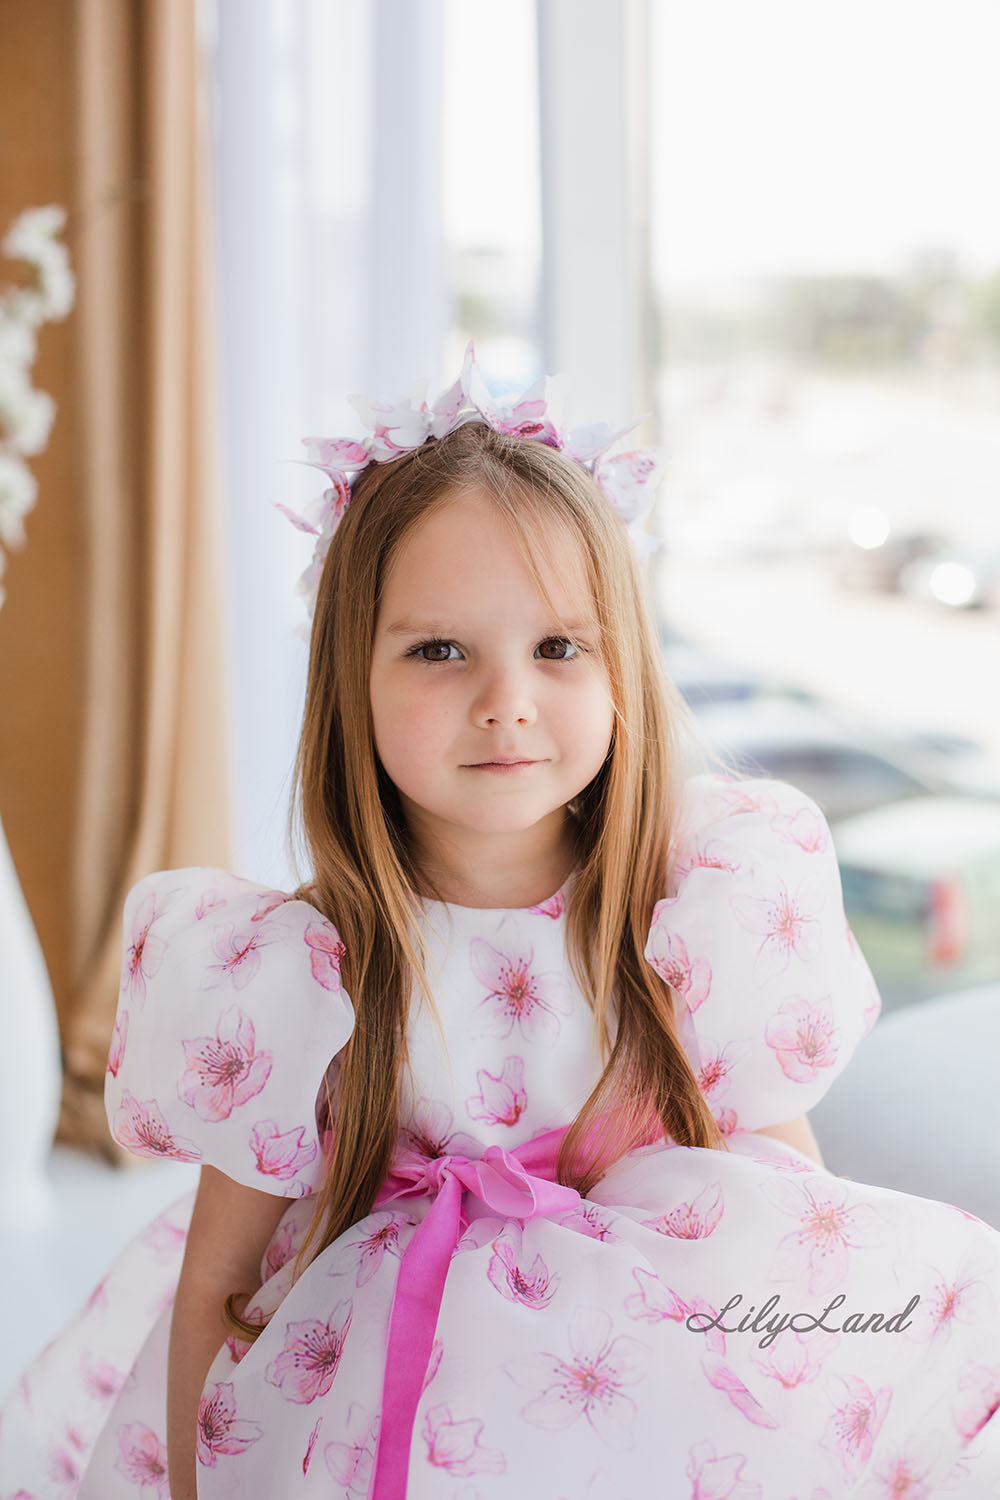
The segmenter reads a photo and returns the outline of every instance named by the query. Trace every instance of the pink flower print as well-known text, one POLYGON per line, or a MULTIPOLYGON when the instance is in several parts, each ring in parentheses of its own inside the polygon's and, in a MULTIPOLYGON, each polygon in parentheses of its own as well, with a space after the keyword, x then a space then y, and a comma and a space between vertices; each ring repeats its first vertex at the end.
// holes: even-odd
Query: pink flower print
POLYGON ((529 1308, 543 1308, 549 1306, 559 1281, 558 1275, 551 1273, 540 1255, 536 1255, 529 1271, 518 1265, 516 1254, 511 1244, 507 1240, 499 1239, 493 1242, 493 1252, 487 1272, 488 1279, 495 1289, 509 1301, 518 1302, 529 1308))
MULTIPOLYGON (((727 846, 722 841, 710 839, 703 844, 696 842, 679 849, 672 866, 675 890, 679 888, 694 869, 705 868, 722 870, 730 874, 736 874, 742 867, 742 861, 731 852, 727 852, 727 846)), ((677 898, 667 896, 654 910, 654 920, 659 907, 677 898)))
POLYGON ((166 1448, 152 1429, 140 1422, 134 1422, 119 1428, 118 1435, 120 1454, 114 1465, 129 1481, 139 1486, 142 1500, 170 1500, 166 1448))
POLYGON ((348 1409, 344 1434, 345 1440, 328 1443, 323 1451, 329 1473, 351 1500, 363 1500, 367 1496, 373 1466, 380 1420, 378 1415, 372 1417, 357 1403, 351 1403, 348 1409))
POLYGON ((106 1072, 113 1077, 117 1077, 124 1054, 128 1030, 129 1014, 127 1010, 122 1010, 117 1016, 107 1064, 106 1072))
POLYGON ((707 1185, 692 1201, 682 1203, 657 1218, 643 1221, 643 1225, 663 1235, 687 1239, 703 1238, 711 1234, 717 1226, 723 1214, 723 1198, 721 1186, 717 1183, 707 1185))
POLYGON ((153 926, 164 914, 164 906, 157 907, 156 892, 150 892, 139 905, 134 916, 131 940, 125 952, 121 990, 128 992, 134 1002, 141 1007, 146 1000, 146 982, 158 973, 166 948, 165 941, 154 935, 151 930, 153 926))
POLYGON ((261 892, 256 899, 255 909, 250 918, 250 922, 259 923, 279 907, 288 903, 293 899, 289 893, 275 889, 261 892))
POLYGON ((559 1016, 569 1014, 572 1008, 564 976, 558 971, 535 972, 532 967, 534 951, 530 944, 524 944, 511 918, 503 918, 498 926, 497 947, 476 936, 470 943, 470 964, 476 977, 489 992, 479 1007, 488 1016, 488 1034, 500 1037, 508 1037, 516 1025, 524 1039, 554 1042, 559 1033, 559 1016))
POLYGON ((178 1096, 205 1121, 227 1120, 235 1107, 243 1105, 262 1091, 271 1073, 273 1061, 270 1051, 255 1051, 255 1030, 252 1022, 239 1007, 234 1005, 220 1015, 215 1035, 182 1041, 187 1066, 178 1083, 178 1096))
POLYGON ((440 1366, 443 1354, 443 1341, 435 1339, 432 1344, 431 1351, 422 1384, 422 1391, 425 1391, 437 1373, 440 1366))
POLYGON ((195 918, 199 922, 212 911, 227 904, 226 899, 217 889, 211 888, 202 892, 195 906, 195 918))
POLYGON ((959 1389, 967 1392, 957 1410, 953 1409, 955 1424, 963 1439, 963 1445, 968 1444, 1000 1408, 1000 1365, 991 1366, 965 1366, 958 1380, 959 1389))
POLYGON ((874 1441, 883 1423, 892 1398, 891 1388, 885 1385, 875 1394, 859 1376, 830 1376, 828 1386, 835 1408, 824 1430, 821 1445, 834 1453, 840 1459, 847 1479, 852 1480, 858 1477, 871 1455, 874 1441))
POLYGON ((207 967, 219 977, 204 987, 214 988, 224 981, 231 983, 235 989, 242 990, 249 984, 259 971, 261 960, 261 950, 281 934, 274 930, 268 938, 262 930, 251 932, 239 930, 232 924, 215 925, 212 935, 212 946, 220 962, 207 967))
POLYGON ((699 1296, 688 1302, 660 1279, 656 1274, 634 1266, 632 1276, 640 1290, 625 1299, 625 1309, 628 1316, 636 1320, 654 1324, 668 1319, 686 1325, 689 1318, 697 1314, 699 1320, 687 1330, 703 1333, 707 1349, 718 1354, 725 1354, 725 1333, 715 1324, 719 1314, 718 1309, 699 1296))
POLYGON ((463 1477, 479 1473, 500 1474, 506 1470, 506 1460, 501 1450, 481 1446, 480 1437, 485 1423, 478 1419, 454 1420, 449 1407, 442 1403, 429 1409, 425 1415, 423 1433, 429 1464, 446 1469, 450 1474, 463 1477))
POLYGON ((817 956, 821 947, 821 930, 818 916, 823 900, 813 880, 805 881, 793 895, 779 878, 776 894, 770 897, 735 895, 730 897, 730 905, 739 924, 751 933, 762 936, 754 966, 754 975, 762 982, 778 977, 786 971, 793 957, 806 964, 817 956))
POLYGON ((307 1447, 302 1462, 302 1471, 305 1476, 308 1472, 311 1462, 313 1452, 323 1421, 321 1416, 313 1427, 308 1440, 307 1447))
POLYGON ((910 1439, 903 1448, 879 1459, 873 1475, 865 1485, 864 1494, 867 1500, 927 1500, 932 1494, 941 1495, 936 1483, 931 1484, 940 1454, 941 1444, 941 1433, 934 1432, 910 1439))
POLYGON ((268 1280, 278 1272, 294 1255, 294 1228, 291 1221, 285 1221, 268 1246, 264 1258, 264 1280, 268 1280))
POLYGON ((211 1395, 202 1395, 198 1409, 196 1435, 196 1460, 204 1466, 215 1467, 220 1455, 236 1455, 242 1453, 262 1436, 262 1428, 257 1422, 238 1419, 232 1383, 215 1383, 211 1395))
POLYGON ((768 1023, 765 1035, 767 1045, 773 1049, 784 1075, 793 1081, 806 1082, 820 1075, 823 1069, 831 1067, 837 1061, 839 1032, 835 1024, 831 996, 827 995, 814 1003, 801 996, 793 996, 784 1003, 768 1023))
POLYGON ((341 987, 341 963, 346 953, 346 949, 335 927, 327 921, 310 922, 305 930, 304 939, 310 950, 311 971, 315 980, 329 991, 339 991, 341 987))
POLYGON ((352 1319, 352 1302, 341 1301, 334 1309, 327 1323, 312 1319, 286 1324, 284 1349, 266 1368, 266 1380, 280 1389, 285 1399, 300 1404, 308 1404, 330 1390, 337 1372, 352 1319))
POLYGON ((561 890, 542 902, 528 909, 533 913, 549 916, 554 919, 558 919, 566 908, 565 899, 561 890))
POLYGON ((721 1132, 724 1137, 728 1137, 740 1129, 738 1114, 730 1108, 720 1108, 714 1111, 714 1116, 721 1132))
POLYGON ((795 844, 804 851, 810 853, 824 852, 829 844, 829 834, 825 821, 816 808, 804 805, 793 814, 779 814, 771 818, 770 826, 781 840, 795 844))
POLYGON ((89 1354, 84 1354, 80 1367, 83 1383, 89 1396, 100 1402, 109 1402, 120 1392, 126 1376, 109 1363, 93 1363, 89 1354))
POLYGON ((948 1342, 956 1322, 983 1326, 996 1308, 995 1298, 984 1278, 996 1267, 996 1255, 977 1246, 964 1259, 956 1271, 946 1274, 935 1267, 929 1267, 934 1279, 929 1288, 926 1284, 920 1290, 921 1301, 913 1311, 913 1327, 908 1331, 910 1337, 919 1341, 934 1340, 940 1343, 948 1342))
POLYGON ((257 1170, 262 1174, 286 1181, 295 1178, 300 1171, 315 1160, 317 1152, 316 1141, 305 1142, 307 1128, 303 1126, 281 1133, 274 1119, 267 1119, 257 1123, 253 1128, 249 1140, 251 1150, 256 1159, 257 1170))
POLYGON ((667 926, 657 920, 651 928, 645 952, 652 966, 670 986, 682 996, 690 1012, 695 1012, 710 995, 712 983, 712 971, 710 963, 705 958, 690 959, 686 945, 678 934, 671 934, 667 926))
MULTIPOLYGON (((225 1344, 234 1365, 240 1363, 253 1345, 250 1341, 230 1333, 226 1340, 225 1344)), ((244 1320, 262 1328, 266 1326, 263 1313, 259 1308, 253 1308, 248 1304, 243 1310, 241 1314, 244 1320)))
POLYGON ((481 1093, 466 1100, 466 1109, 470 1118, 496 1125, 502 1124, 511 1127, 517 1124, 527 1104, 527 1097, 524 1087, 524 1061, 519 1055, 505 1058, 500 1076, 493 1075, 484 1069, 478 1071, 476 1077, 481 1093))
POLYGON ((820 1330, 805 1338, 791 1327, 785 1327, 764 1349, 754 1348, 749 1353, 764 1377, 774 1380, 782 1389, 791 1390, 815 1380, 821 1372, 824 1364, 840 1342, 839 1334, 820 1330))
POLYGON ((72 1486, 74 1495, 82 1478, 77 1457, 65 1447, 54 1445, 49 1451, 47 1470, 49 1477, 61 1485, 72 1486))
POLYGON ((163 1213, 151 1222, 141 1234, 141 1243, 153 1251, 154 1257, 159 1261, 165 1263, 178 1256, 186 1242, 188 1230, 184 1224, 176 1224, 171 1221, 168 1213, 163 1213))
POLYGON ((571 1228, 591 1238, 608 1242, 617 1242, 620 1237, 613 1232, 615 1217, 597 1205, 587 1200, 582 1200, 580 1206, 573 1209, 559 1221, 562 1226, 571 1228))
POLYGON ((690 1448, 686 1472, 692 1483, 691 1500, 761 1500, 762 1491, 759 1484, 739 1478, 747 1457, 743 1454, 733 1454, 717 1457, 714 1444, 703 1439, 690 1448))
POLYGON ((126 1090, 115 1118, 113 1132, 115 1139, 134 1154, 154 1158, 168 1157, 176 1160, 192 1162, 201 1160, 202 1154, 189 1140, 173 1136, 155 1100, 140 1103, 126 1090))
POLYGON ((468 1135, 453 1129, 454 1121, 450 1110, 440 1101, 421 1099, 415 1105, 412 1119, 403 1132, 405 1144, 420 1155, 433 1159, 451 1155, 459 1155, 477 1159, 482 1153, 482 1146, 468 1135))
POLYGON ((362 1239, 347 1241, 346 1248, 361 1252, 356 1279, 356 1287, 368 1283, 380 1268, 386 1252, 398 1259, 400 1255, 398 1243, 401 1229, 405 1226, 412 1224, 412 1220, 398 1213, 378 1212, 371 1215, 364 1221, 366 1232, 362 1239))
POLYGON ((724 1393, 738 1410, 754 1425, 774 1429, 781 1426, 753 1395, 748 1388, 731 1369, 720 1360, 713 1358, 701 1362, 710 1384, 724 1393))
POLYGON ((810 1294, 825 1292, 842 1285, 848 1271, 848 1250, 877 1248, 884 1238, 880 1217, 873 1205, 852 1200, 851 1185, 831 1175, 818 1173, 799 1180, 777 1176, 760 1184, 760 1191, 777 1209, 798 1221, 798 1227, 780 1240, 770 1275, 779 1280, 806 1280, 810 1294))
POLYGON ((566 1360, 546 1351, 505 1366, 507 1374, 517 1383, 537 1392, 522 1410, 522 1416, 533 1425, 550 1430, 566 1429, 582 1416, 602 1442, 619 1449, 633 1446, 636 1405, 623 1388, 640 1382, 646 1373, 650 1354, 648 1347, 630 1336, 611 1337, 612 1321, 604 1309, 577 1307, 569 1325, 570 1358, 566 1360))
POLYGON ((706 1042, 701 1049, 701 1063, 697 1073, 698 1085, 705 1097, 710 1103, 727 1092, 729 1085, 729 1075, 746 1050, 745 1046, 741 1046, 731 1043, 721 1048, 706 1042))

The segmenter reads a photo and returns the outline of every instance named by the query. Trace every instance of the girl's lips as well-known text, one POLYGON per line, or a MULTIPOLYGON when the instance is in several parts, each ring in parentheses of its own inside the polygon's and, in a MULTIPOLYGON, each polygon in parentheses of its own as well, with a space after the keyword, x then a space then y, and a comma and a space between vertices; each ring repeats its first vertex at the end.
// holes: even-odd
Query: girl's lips
POLYGON ((539 762, 533 761, 503 762, 489 762, 472 765, 467 768, 499 773, 515 773, 523 771, 539 762))

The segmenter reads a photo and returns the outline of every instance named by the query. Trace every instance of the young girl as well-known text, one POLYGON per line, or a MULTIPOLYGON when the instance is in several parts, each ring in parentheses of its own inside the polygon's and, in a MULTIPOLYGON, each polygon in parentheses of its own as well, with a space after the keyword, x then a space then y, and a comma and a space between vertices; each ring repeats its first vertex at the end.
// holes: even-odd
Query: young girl
POLYGON ((628 529, 653 466, 641 453, 609 458, 605 433, 565 434, 539 390, 503 407, 490 400, 469 355, 461 380, 432 407, 377 408, 366 441, 315 442, 312 456, 330 477, 305 588, 317 595, 296 787, 315 878, 290 895, 207 867, 154 873, 131 890, 124 911, 124 972, 106 1095, 114 1136, 137 1154, 201 1163, 200 1186, 129 1245, 77 1319, 33 1365, 8 1404, 0 1430, 0 1494, 90 1500, 281 1500, 326 1496, 424 1500, 834 1500, 840 1497, 996 1497, 1000 1479, 1000 1234, 955 1207, 841 1179, 824 1170, 806 1118, 877 1018, 880 998, 844 918, 836 857, 820 808, 787 783, 681 772, 683 705, 664 677, 628 529))

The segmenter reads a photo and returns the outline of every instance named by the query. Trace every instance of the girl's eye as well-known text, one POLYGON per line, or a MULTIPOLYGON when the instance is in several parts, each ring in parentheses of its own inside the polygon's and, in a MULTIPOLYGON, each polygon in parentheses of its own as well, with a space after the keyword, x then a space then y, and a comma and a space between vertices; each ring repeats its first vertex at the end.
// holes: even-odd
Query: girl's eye
MULTIPOLYGON (((428 664, 444 663, 455 659, 447 654, 456 643, 439 638, 435 638, 417 644, 406 652, 407 657, 413 657, 428 664), (425 655, 425 652, 441 653, 445 654, 425 655)), ((579 648, 576 643, 565 637, 550 637, 539 643, 539 648, 554 646, 563 648, 562 654, 553 655, 543 654, 542 659, 552 661, 573 660, 579 653, 579 648)))

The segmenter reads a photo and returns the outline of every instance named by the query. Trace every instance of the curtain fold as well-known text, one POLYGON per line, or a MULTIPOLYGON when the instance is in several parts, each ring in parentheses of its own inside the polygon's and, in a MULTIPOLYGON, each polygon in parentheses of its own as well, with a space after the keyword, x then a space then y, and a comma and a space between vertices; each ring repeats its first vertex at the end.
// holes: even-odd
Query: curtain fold
MULTIPOLYGON (((128 887, 153 868, 232 864, 231 741, 226 595, 210 213, 206 62, 198 35, 196 0, 5 0, 0 15, 13 13, 24 45, 2 49, 0 88, 32 48, 41 82, 17 124, 24 140, 56 111, 67 137, 60 158, 67 185, 19 176, 26 202, 70 201, 69 239, 79 290, 59 368, 38 377, 60 405, 47 464, 39 467, 38 515, 62 512, 79 535, 71 592, 60 594, 60 572, 44 568, 47 531, 27 521, 33 607, 0 622, 6 701, 49 702, 45 716, 30 715, 35 744, 12 751, 14 735, 0 729, 0 807, 29 804, 36 812, 7 827, 11 846, 47 958, 59 1009, 65 1072, 60 1138, 110 1151, 102 1104, 104 1069, 122 962, 121 908, 128 887), (71 650, 49 655, 46 677, 10 669, 20 650, 29 656, 39 615, 53 617, 71 650), (58 743, 65 747, 64 818, 41 817, 58 743), (53 97, 60 75, 69 83, 68 102, 53 97), (73 712, 59 710, 63 685, 73 712)), ((11 566, 7 589, 14 600, 23 580, 11 566)))

